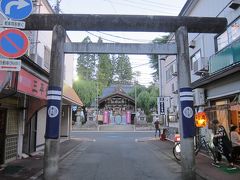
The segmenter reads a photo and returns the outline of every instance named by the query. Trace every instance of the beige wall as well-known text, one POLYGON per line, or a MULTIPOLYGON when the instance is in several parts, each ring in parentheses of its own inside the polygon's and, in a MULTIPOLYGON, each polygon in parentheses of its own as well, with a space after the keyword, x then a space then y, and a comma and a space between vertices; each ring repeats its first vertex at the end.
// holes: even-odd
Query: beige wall
POLYGON ((36 147, 37 147, 36 149, 37 151, 44 148, 45 147, 40 145, 43 145, 45 142, 45 138, 44 138, 46 126, 46 107, 38 111, 37 116, 37 128, 36 143, 36 147), (41 147, 38 147, 39 146, 41 147))

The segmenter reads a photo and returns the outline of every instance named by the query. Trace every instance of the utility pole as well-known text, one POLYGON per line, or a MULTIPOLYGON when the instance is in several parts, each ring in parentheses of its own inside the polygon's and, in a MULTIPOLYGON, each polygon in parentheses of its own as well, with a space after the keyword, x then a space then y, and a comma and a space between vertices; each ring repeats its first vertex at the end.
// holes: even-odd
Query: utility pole
POLYGON ((186 27, 182 26, 177 29, 175 34, 177 46, 177 55, 178 81, 180 105, 179 118, 180 118, 179 123, 180 127, 181 145, 181 161, 183 180, 196 180, 195 168, 196 170, 195 163, 195 158, 193 142, 193 138, 195 134, 194 116, 193 105, 193 93, 190 87, 190 81, 191 83, 190 76, 189 56, 188 41, 188 32, 186 27))
POLYGON ((54 7, 55 13, 58 14, 60 13, 60 4, 61 0, 56 0, 56 5, 54 7))
POLYGON ((163 93, 163 89, 162 74, 162 63, 161 61, 166 59, 160 56, 158 56, 158 64, 159 74, 158 72, 159 78, 159 97, 158 110, 159 120, 161 116, 161 120, 163 121, 163 125, 166 126, 165 117, 163 116, 165 116, 162 111, 163 109, 165 112, 164 108, 165 108, 163 93))
POLYGON ((140 72, 138 71, 136 71, 135 74, 136 77, 134 78, 136 78, 134 82, 135 96, 135 115, 136 117, 137 109, 137 86, 136 88, 138 81, 138 77, 140 76, 140 72))
POLYGON ((64 45, 66 37, 66 32, 63 27, 59 25, 55 25, 53 31, 52 40, 50 70, 49 84, 48 88, 47 101, 47 117, 45 137, 44 163, 44 170, 43 168, 44 176, 44 180, 57 180, 58 167, 59 151, 59 131, 61 123, 62 105, 61 107, 62 101, 62 94, 63 80, 64 58, 64 45))

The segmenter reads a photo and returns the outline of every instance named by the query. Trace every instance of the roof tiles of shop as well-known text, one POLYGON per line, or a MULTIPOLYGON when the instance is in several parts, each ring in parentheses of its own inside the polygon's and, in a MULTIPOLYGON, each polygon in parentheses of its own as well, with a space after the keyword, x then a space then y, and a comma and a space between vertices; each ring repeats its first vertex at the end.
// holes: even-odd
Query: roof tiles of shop
POLYGON ((63 98, 68 101, 72 103, 72 105, 84 106, 83 105, 83 104, 81 100, 77 94, 76 93, 74 89, 68 85, 64 83, 63 92, 63 98))

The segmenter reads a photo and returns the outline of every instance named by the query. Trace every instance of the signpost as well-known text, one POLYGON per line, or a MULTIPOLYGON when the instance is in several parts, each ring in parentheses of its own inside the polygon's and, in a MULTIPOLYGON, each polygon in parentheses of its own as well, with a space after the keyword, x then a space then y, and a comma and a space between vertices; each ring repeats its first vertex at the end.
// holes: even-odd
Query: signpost
POLYGON ((0 33, 0 54, 5 57, 12 58, 17 58, 25 54, 28 48, 29 43, 28 40, 27 36, 21 31, 17 29, 7 29, 0 33))
POLYGON ((164 101, 164 97, 159 97, 159 103, 160 111, 160 115, 165 115, 165 108, 164 101))
POLYGON ((4 59, 0 59, 0 70, 7 71, 20 71, 21 69, 21 60, 16 60, 4 59))
POLYGON ((13 28, 24 29, 25 27, 25 22, 23 21, 16 21, 8 20, 4 20, 3 23, 2 27, 3 26, 4 27, 13 28))
POLYGON ((4 15, 11 19, 16 20, 22 20, 26 18, 31 14, 33 7, 32 0, 2 0, 0 3, 0 8, 4 15))

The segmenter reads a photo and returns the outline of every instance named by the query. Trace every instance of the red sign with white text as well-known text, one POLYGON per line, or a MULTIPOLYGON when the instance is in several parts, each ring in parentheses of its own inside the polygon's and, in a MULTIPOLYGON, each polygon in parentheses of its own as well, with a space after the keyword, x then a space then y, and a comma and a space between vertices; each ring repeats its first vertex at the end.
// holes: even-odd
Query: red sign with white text
POLYGON ((18 80, 18 84, 17 88, 18 92, 19 92, 32 96, 36 97, 40 99, 47 99, 47 97, 48 83, 40 79, 34 75, 30 73, 23 69, 21 69, 21 70, 19 73, 18 80))

